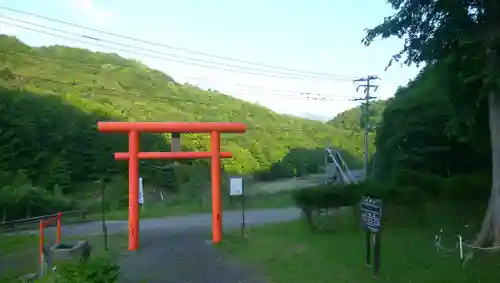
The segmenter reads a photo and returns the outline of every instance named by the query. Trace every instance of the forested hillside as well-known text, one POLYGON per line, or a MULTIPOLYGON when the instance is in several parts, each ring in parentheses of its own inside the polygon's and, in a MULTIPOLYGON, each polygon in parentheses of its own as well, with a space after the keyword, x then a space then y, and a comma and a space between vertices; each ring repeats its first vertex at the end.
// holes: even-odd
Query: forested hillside
MULTIPOLYGON (((249 129, 246 134, 222 135, 222 149, 233 152, 234 158, 223 161, 223 169, 234 174, 252 174, 256 172, 269 172, 258 175, 270 179, 318 172, 323 161, 322 148, 327 145, 338 147, 350 154, 347 158, 352 164, 360 154, 361 137, 357 134, 316 121, 277 114, 264 107, 249 103, 218 92, 201 90, 191 85, 181 85, 163 73, 149 68, 138 62, 124 59, 114 54, 97 53, 86 50, 61 46, 35 48, 25 45, 14 37, 0 36, 0 130, 0 167, 4 175, 2 179, 3 184, 9 184, 16 175, 42 188, 52 190, 56 188, 64 194, 71 193, 80 184, 94 182, 105 176, 123 176, 126 171, 125 163, 112 160, 112 152, 127 150, 127 138, 123 135, 100 134, 96 130, 96 121, 101 120, 155 121, 226 121, 247 123, 249 129)), ((208 181, 205 161, 192 161, 167 172, 153 169, 149 166, 141 166, 141 173, 167 190, 177 188, 180 183, 188 183, 196 179, 208 181)), ((208 135, 186 134, 181 138, 183 150, 207 151, 209 147, 208 135)), ((168 138, 163 135, 144 135, 141 145, 143 151, 168 150, 168 138)), ((148 161, 148 164, 166 165, 161 162, 148 161)))
MULTIPOLYGON (((360 132, 364 127, 364 121, 362 120, 362 116, 364 109, 364 104, 354 108, 349 109, 338 114, 332 119, 326 123, 340 129, 350 130, 356 132, 360 132)), ((368 124, 372 126, 376 126, 379 122, 381 120, 382 114, 389 100, 378 100, 369 103, 368 111, 367 116, 369 117, 368 124)))

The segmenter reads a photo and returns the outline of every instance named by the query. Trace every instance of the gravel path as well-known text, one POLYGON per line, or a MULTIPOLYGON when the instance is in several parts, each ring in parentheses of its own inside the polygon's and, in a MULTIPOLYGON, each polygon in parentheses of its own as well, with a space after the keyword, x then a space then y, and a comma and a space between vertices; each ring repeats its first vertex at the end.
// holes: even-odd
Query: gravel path
MULTIPOLYGON (((184 216, 177 216, 162 218, 140 220, 140 229, 141 233, 152 230, 157 232, 162 231, 175 232, 195 230, 211 230, 211 214, 204 213, 192 214, 184 216)), ((246 226, 257 226, 272 223, 284 222, 299 218, 301 214, 300 209, 290 208, 247 210, 245 213, 246 226)), ((102 223, 99 221, 76 224, 62 225, 62 234, 66 236, 98 235, 102 233, 102 223)), ((225 231, 239 228, 241 224, 241 211, 225 211, 223 214, 223 227, 225 231)), ((122 232, 126 232, 129 224, 126 220, 112 221, 106 221, 109 234, 122 232)), ((38 234, 37 230, 16 231, 8 234, 38 234)), ((50 227, 46 229, 46 235, 55 236, 55 227, 50 227)))
POLYGON ((266 278, 257 270, 249 267, 232 259, 228 259, 207 240, 211 234, 198 231, 185 231, 178 233, 156 233, 149 231, 142 234, 141 249, 137 254, 123 257, 120 263, 122 270, 121 283, 136 283, 140 282, 159 283, 267 283, 266 278))
MULTIPOLYGON (((224 257, 211 243, 211 214, 197 214, 193 215, 170 217, 159 219, 145 219, 140 221, 140 249, 137 253, 124 251, 124 255, 120 260, 122 271, 120 283, 138 283, 142 282, 153 283, 264 283, 268 282, 258 271, 228 258, 224 257)), ((300 217, 300 210, 293 208, 279 209, 251 210, 246 212, 246 225, 249 227, 292 220, 300 217)), ((62 232, 65 236, 79 236, 101 234, 102 227, 100 222, 90 222, 81 224, 63 225, 62 232)), ((241 212, 232 211, 223 213, 223 226, 225 231, 241 228, 241 212)), ((127 221, 107 221, 109 234, 127 231, 127 221)), ((48 235, 55 233, 54 229, 47 228, 48 235)), ((37 233, 37 231, 24 231, 19 233, 37 233)))

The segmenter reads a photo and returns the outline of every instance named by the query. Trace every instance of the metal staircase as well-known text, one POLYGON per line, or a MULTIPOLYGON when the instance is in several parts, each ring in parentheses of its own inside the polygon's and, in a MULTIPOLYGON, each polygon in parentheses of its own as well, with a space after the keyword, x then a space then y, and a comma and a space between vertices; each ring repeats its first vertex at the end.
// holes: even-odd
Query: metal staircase
POLYGON ((325 184, 334 183, 338 183, 346 185, 348 184, 352 184, 357 182, 353 176, 346 163, 341 156, 339 152, 333 149, 329 148, 325 148, 325 184))

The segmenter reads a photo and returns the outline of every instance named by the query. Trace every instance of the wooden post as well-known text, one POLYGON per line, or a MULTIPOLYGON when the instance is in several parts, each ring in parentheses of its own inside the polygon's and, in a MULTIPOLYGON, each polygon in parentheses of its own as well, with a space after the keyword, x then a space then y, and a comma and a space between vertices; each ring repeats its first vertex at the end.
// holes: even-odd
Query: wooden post
POLYGON ((212 131, 211 134, 211 166, 211 174, 212 204, 212 214, 213 236, 213 243, 217 244, 221 242, 222 238, 222 213, 220 185, 221 184, 220 175, 221 167, 219 150, 220 152, 220 133, 216 131, 212 131))
POLYGON ((59 244, 61 243, 61 222, 62 214, 63 213, 59 212, 57 214, 57 226, 56 239, 56 243, 59 244))
POLYGON ((44 220, 40 220, 39 227, 39 269, 40 275, 41 277, 45 275, 45 265, 44 246, 44 241, 45 243, 44 234, 44 220))
POLYGON ((139 133, 136 131, 130 131, 129 134, 129 200, 129 248, 127 249, 134 251, 138 249, 139 243, 139 215, 138 192, 138 180, 139 176, 138 167, 139 137, 139 133))

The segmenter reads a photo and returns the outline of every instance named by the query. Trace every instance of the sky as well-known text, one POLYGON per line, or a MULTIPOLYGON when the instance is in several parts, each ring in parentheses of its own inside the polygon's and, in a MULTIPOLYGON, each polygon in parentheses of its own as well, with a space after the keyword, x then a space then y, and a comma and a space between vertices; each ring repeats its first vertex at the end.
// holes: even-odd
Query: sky
POLYGON ((194 84, 203 89, 214 89, 241 99, 261 104, 277 112, 324 120, 330 119, 340 112, 360 104, 351 99, 363 96, 352 79, 377 74, 381 79, 375 83, 380 86, 374 96, 387 99, 393 95, 398 86, 404 85, 417 74, 418 68, 396 65, 384 71, 392 55, 401 49, 403 42, 397 39, 378 40, 368 48, 361 43, 366 28, 374 26, 393 13, 391 7, 383 0, 351 0, 347 1, 313 0, 158 0, 0 0, 0 6, 37 14, 91 28, 148 41, 157 45, 148 44, 108 35, 6 10, 0 9, 0 33, 18 36, 25 43, 35 46, 59 44, 118 54, 124 57, 136 59, 171 76, 178 82, 194 84), (42 31, 55 34, 60 36, 50 35, 42 31), (262 65, 273 66, 281 69, 267 67, 262 65), (291 72, 284 69, 300 70, 291 72), (69 36, 64 31, 74 33, 69 36))

